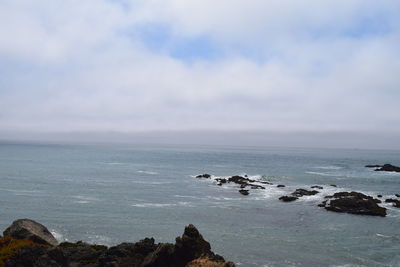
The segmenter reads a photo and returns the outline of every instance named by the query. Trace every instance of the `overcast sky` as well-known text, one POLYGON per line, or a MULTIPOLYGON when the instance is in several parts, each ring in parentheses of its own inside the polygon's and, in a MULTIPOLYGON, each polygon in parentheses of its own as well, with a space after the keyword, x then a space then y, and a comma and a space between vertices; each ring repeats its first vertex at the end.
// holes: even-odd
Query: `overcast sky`
POLYGON ((13 133, 114 132, 219 131, 293 133, 361 133, 383 139, 388 135, 397 136, 400 132, 400 0, 121 0, 1 0, 0 6, 0 137, 10 137, 13 133))

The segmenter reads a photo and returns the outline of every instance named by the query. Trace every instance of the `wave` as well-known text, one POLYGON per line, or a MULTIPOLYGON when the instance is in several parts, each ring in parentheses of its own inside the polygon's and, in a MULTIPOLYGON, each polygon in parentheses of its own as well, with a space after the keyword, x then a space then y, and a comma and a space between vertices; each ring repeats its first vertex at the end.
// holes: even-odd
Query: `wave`
POLYGON ((339 175, 328 172, 319 172, 309 171, 304 172, 307 174, 310 174, 322 176, 331 176, 338 177, 342 175, 339 175))
POLYGON ((138 170, 137 173, 141 173, 151 175, 156 175, 160 173, 152 171, 138 170))
POLYGON ((343 169, 343 167, 332 165, 330 166, 317 166, 311 168, 316 169, 331 170, 338 170, 343 169))
POLYGON ((85 196, 77 195, 75 196, 70 197, 76 200, 73 200, 74 203, 85 204, 91 203, 94 202, 101 200, 95 197, 85 196))
POLYGON ((58 230, 51 229, 50 231, 51 233, 59 243, 64 242, 69 240, 65 238, 63 234, 57 231, 58 230))
POLYGON ((192 206, 191 202, 179 202, 177 203, 148 203, 132 204, 131 206, 135 207, 144 208, 159 208, 168 207, 185 206, 192 206))

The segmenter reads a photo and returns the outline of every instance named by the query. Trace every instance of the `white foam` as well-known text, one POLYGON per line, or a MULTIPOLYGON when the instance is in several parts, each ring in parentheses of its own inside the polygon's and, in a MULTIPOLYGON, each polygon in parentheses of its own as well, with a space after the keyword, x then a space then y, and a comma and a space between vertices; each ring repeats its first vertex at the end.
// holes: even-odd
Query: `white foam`
POLYGON ((135 207, 144 208, 159 208, 166 207, 183 206, 192 206, 191 203, 192 202, 180 202, 176 203, 148 203, 132 204, 131 206, 135 207))
POLYGON ((331 170, 338 170, 343 169, 343 167, 331 165, 332 166, 316 166, 311 168, 316 169, 331 170))
POLYGON ((50 230, 51 233, 55 238, 58 242, 62 242, 69 241, 65 238, 64 238, 63 234, 62 234, 59 232, 53 229, 50 230))
POLYGON ((141 173, 151 175, 156 175, 160 173, 152 171, 138 170, 137 173, 141 173))
POLYGON ((307 171, 304 173, 309 174, 324 176, 333 176, 337 177, 342 175, 340 175, 335 174, 328 172, 319 172, 307 171))

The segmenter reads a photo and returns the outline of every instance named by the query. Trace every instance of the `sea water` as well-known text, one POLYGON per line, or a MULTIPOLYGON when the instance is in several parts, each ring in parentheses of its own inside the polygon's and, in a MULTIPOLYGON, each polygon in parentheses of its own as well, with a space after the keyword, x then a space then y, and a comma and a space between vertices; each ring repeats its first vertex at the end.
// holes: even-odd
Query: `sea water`
POLYGON ((123 242, 135 242, 145 237, 155 237, 156 242, 174 242, 175 237, 181 235, 185 226, 192 222, 212 245, 212 250, 240 266, 400 266, 400 210, 384 203, 388 213, 387 217, 379 217, 334 213, 317 206, 325 196, 342 191, 357 191, 374 196, 381 193, 384 199, 400 193, 400 173, 376 172, 363 166, 367 164, 391 163, 400 166, 400 151, 335 149, 228 147, 132 145, 67 145, 20 143, 0 143, 0 203, 1 207, 0 228, 4 229, 14 220, 20 218, 31 218, 47 226, 59 241, 83 241, 111 246, 123 242), (219 187, 210 179, 195 179, 196 174, 209 173, 216 176, 247 175, 251 178, 274 183, 263 190, 251 190, 248 196, 239 195, 237 185, 227 184, 219 187), (314 184, 325 187, 317 195, 303 197, 294 202, 287 203, 277 200, 280 196, 289 194, 298 188, 310 189, 314 184), (285 188, 277 188, 276 184, 284 184, 285 188))

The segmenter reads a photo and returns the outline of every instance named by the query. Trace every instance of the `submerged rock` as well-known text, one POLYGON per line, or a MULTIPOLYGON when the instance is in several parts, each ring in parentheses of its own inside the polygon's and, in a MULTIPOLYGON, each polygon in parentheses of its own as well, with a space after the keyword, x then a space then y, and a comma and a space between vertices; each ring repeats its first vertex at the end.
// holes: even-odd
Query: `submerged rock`
POLYGON ((334 184, 330 184, 330 186, 335 187, 336 187, 338 186, 334 184))
POLYGON ((249 195, 249 190, 242 189, 238 191, 240 192, 238 193, 241 193, 243 195, 249 195))
POLYGON ((335 194, 332 196, 327 196, 328 200, 326 200, 318 205, 330 211, 339 212, 364 215, 382 216, 386 216, 386 208, 381 207, 377 205, 380 201, 371 197, 358 192, 340 192, 335 194))
POLYGON ((280 184, 276 186, 279 188, 282 188, 286 186, 284 185, 280 184))
POLYGON ((314 185, 316 186, 311 186, 312 189, 318 189, 322 190, 324 188, 322 186, 314 185))
POLYGON ((312 191, 304 189, 296 189, 292 194, 292 195, 297 197, 308 196, 315 195, 319 193, 319 191, 313 190, 312 191))
POLYGON ((294 201, 298 199, 298 197, 292 196, 283 196, 278 199, 285 202, 289 202, 294 201))
POLYGON ((39 223, 29 219, 18 219, 11 224, 3 233, 4 237, 11 237, 17 239, 25 239, 30 240, 36 243, 53 246, 57 246, 58 242, 45 226, 39 223))

